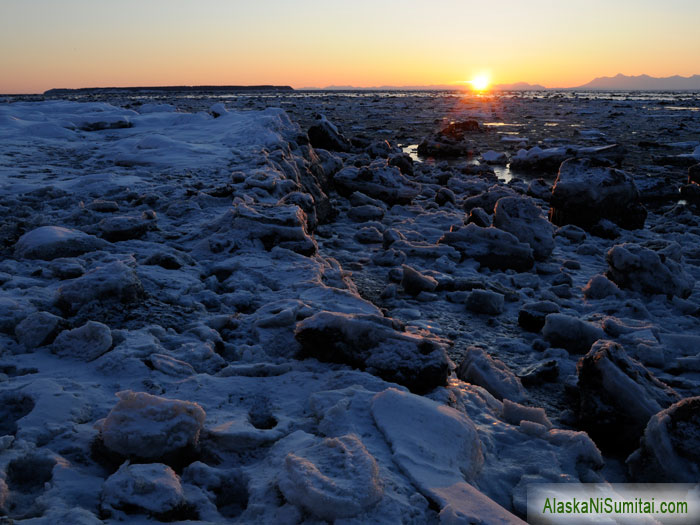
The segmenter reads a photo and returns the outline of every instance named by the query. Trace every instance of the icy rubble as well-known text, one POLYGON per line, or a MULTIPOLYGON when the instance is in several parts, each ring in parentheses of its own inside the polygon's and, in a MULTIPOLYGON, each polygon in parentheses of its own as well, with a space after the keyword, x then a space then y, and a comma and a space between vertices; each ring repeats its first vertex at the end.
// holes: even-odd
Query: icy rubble
MULTIPOLYGON (((99 523, 99 519, 190 519, 204 523, 299 522, 326 519, 366 522, 520 523, 528 483, 554 481, 585 482, 605 479, 603 456, 586 433, 567 429, 576 419, 540 406, 543 385, 587 395, 588 371, 576 378, 576 352, 588 352, 597 338, 621 341, 660 379, 628 385, 630 391, 667 379, 685 397, 694 387, 692 376, 677 371, 681 359, 690 359, 692 343, 677 332, 694 327, 692 315, 669 313, 669 307, 693 312, 694 252, 678 232, 678 244, 668 249, 649 244, 649 232, 618 232, 622 240, 650 247, 671 273, 683 255, 688 263, 676 293, 686 304, 655 295, 642 303, 628 290, 642 267, 625 265, 623 276, 602 281, 609 241, 571 226, 554 231, 539 210, 547 199, 546 184, 529 187, 521 181, 505 186, 485 171, 412 163, 391 142, 354 140, 330 145, 338 154, 315 148, 282 109, 238 112, 221 104, 199 113, 176 112, 171 105, 141 105, 139 113, 102 103, 54 102, 0 105, 2 147, 34 155, 33 164, 48 167, 27 176, 3 165, 2 232, 6 259, 0 264, 0 401, 0 509, 15 519, 30 513, 36 523, 99 523), (454 375, 448 341, 476 341, 487 350, 472 350, 454 375), (42 483, 21 484, 28 471, 37 472, 42 483), (628 320, 648 317, 648 326, 628 320), (42 206, 41 220, 30 210, 42 206)), ((646 441, 629 465, 632 472, 658 472, 650 457, 688 457, 688 452, 671 436, 671 452, 654 436, 679 432, 651 402, 634 422, 640 434, 649 417, 646 441)), ((447 128, 460 149, 485 136, 472 123, 447 128)), ((642 365, 625 356, 601 364, 610 375, 631 367, 645 377, 642 365)), ((324 131, 341 135, 326 118, 324 131)))

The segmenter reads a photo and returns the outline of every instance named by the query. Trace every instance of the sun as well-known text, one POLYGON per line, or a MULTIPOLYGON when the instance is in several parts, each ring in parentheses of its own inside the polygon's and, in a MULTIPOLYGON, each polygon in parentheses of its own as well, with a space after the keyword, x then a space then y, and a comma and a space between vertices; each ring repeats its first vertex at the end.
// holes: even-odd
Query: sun
POLYGON ((482 91, 486 90, 489 86, 490 80, 488 76, 483 74, 475 77, 472 80, 468 81, 472 87, 476 91, 482 91))

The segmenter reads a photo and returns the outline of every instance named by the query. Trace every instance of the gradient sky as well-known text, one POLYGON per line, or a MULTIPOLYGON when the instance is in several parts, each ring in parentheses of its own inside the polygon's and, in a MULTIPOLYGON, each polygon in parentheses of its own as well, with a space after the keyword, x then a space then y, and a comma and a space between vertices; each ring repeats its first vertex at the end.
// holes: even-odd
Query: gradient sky
POLYGON ((0 0, 0 93, 33 93, 56 87, 231 84, 287 84, 296 87, 352 84, 357 86, 446 84, 466 80, 487 72, 496 84, 523 81, 554 87, 568 87, 582 84, 598 76, 645 74, 656 76, 700 74, 700 1, 696 0, 422 0, 358 0, 346 1, 324 0, 0 0))

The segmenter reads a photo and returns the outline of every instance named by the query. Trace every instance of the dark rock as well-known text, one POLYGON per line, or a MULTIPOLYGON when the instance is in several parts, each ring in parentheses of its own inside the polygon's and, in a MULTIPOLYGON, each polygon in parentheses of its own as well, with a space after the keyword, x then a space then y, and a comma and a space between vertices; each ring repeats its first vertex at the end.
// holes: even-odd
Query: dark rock
POLYGON ((552 190, 552 186, 543 179, 541 177, 530 182, 527 189, 527 195, 547 201, 549 201, 551 197, 552 190))
POLYGON ((135 272, 120 260, 100 266, 80 277, 66 282, 58 290, 57 304, 63 308, 75 311, 84 305, 92 301, 113 300, 126 303, 138 300, 143 294, 143 287, 135 272))
POLYGON ((372 226, 362 228, 356 233, 354 237, 357 242, 364 244, 383 243, 383 236, 381 232, 376 228, 372 226))
POLYGON ((556 225, 575 224, 585 229, 590 229, 602 219, 608 219, 624 229, 643 228, 647 213, 640 200, 639 193, 633 180, 627 173, 617 169, 601 166, 588 159, 571 159, 562 163, 552 193, 549 219, 556 225))
POLYGON ((15 328, 15 334, 19 343, 29 350, 49 344, 53 341, 58 334, 65 327, 65 322, 62 318, 47 312, 36 312, 29 315, 18 324, 15 328))
POLYGON ((330 312, 320 312, 296 324, 295 336, 301 347, 297 357, 304 358, 313 357, 325 362, 343 363, 366 371, 387 380, 402 384, 416 393, 426 393, 438 386, 445 386, 449 372, 448 361, 444 346, 440 341, 397 330, 399 326, 394 320, 373 315, 345 314, 330 312))
POLYGON ((128 216, 116 216, 106 218, 99 222, 98 226, 101 231, 101 236, 105 239, 111 242, 115 242, 141 238, 152 226, 152 221, 140 217, 128 216))
POLYGON ((602 219, 590 228, 590 232, 594 235, 601 238, 611 240, 618 238, 621 234, 619 227, 611 221, 606 219, 602 219))
POLYGON ((696 183, 690 183, 680 187, 680 197, 685 200, 689 203, 695 205, 700 204, 700 184, 696 183))
POLYGON ((146 265, 150 265, 159 266, 166 269, 175 270, 179 269, 184 266, 184 261, 179 257, 174 254, 165 252, 155 252, 146 259, 143 264, 146 265))
POLYGON ((519 196, 515 191, 508 187, 498 184, 489 188, 485 191, 479 194, 464 199, 463 205, 465 212, 470 212, 473 208, 478 207, 483 208, 486 212, 490 214, 494 213, 496 202, 502 198, 509 197, 514 197, 518 198, 519 196))

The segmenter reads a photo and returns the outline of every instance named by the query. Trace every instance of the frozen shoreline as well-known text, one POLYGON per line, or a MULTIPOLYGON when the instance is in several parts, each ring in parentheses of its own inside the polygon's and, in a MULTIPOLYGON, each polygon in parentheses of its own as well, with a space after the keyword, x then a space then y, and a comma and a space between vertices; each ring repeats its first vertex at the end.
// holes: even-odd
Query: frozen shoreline
MULTIPOLYGON (((566 227, 549 234, 552 244, 531 270, 486 268, 457 243, 440 240, 475 207, 485 208, 489 222, 497 197, 526 199, 546 214, 547 200, 525 197, 529 185, 516 179, 507 185, 484 172, 466 176, 455 163, 407 163, 400 149, 380 139, 410 130, 385 132, 376 125, 398 104, 392 126, 411 111, 401 99, 366 103, 367 127, 341 120, 341 131, 368 138, 334 154, 306 144, 305 131, 280 109, 229 111, 222 103, 200 113, 178 112, 173 104, 147 104, 128 109, 101 103, 56 102, 0 104, 0 186, 3 240, 0 387, 7 433, 0 458, 0 505, 12 517, 32 523, 99 523, 99 518, 137 520, 196 517, 204 522, 309 522, 336 518, 344 523, 464 522, 471 514, 487 523, 514 522, 525 513, 526 484, 555 481, 586 482, 624 480, 624 457, 635 449, 649 417, 680 399, 700 395, 698 296, 684 291, 700 276, 700 222, 689 207, 664 204, 650 208, 643 230, 618 230, 619 238, 608 239, 566 227), (608 270, 606 251, 625 242, 654 247, 678 263, 688 275, 673 298, 598 283, 595 294, 582 291, 591 278, 608 270), (601 452, 585 433, 574 430, 598 409, 606 416, 628 409, 594 397, 601 391, 616 401, 637 391, 640 411, 622 427, 632 433, 620 450, 601 452), (103 420, 117 404, 116 393, 129 390, 199 404, 207 419, 144 397, 145 414, 133 420, 132 436, 106 433, 103 420), (587 321, 582 332, 623 346, 599 348, 609 359, 582 382, 575 365, 586 351, 570 341, 572 319, 587 321), (554 305, 545 331, 525 332, 517 319, 527 305, 545 301, 554 305), (666 385, 624 378, 625 359, 637 360, 666 385), (117 468, 130 456, 135 463, 169 464, 142 471, 117 468), (133 486, 150 483, 154 497, 146 504, 133 486), (22 482, 30 469, 44 473, 42 482, 22 482), (451 370, 468 356, 467 364, 446 380, 437 370, 451 370), (40 230, 22 241, 19 237, 45 225, 68 230, 40 230), (184 441, 169 448, 168 437, 182 433, 184 441), (556 367, 556 378, 540 373, 546 367, 556 367), (548 411, 525 409, 513 401, 548 411)), ((512 102, 502 101, 477 110, 478 102, 455 109, 460 118, 500 119, 512 102)), ((679 182, 664 168, 644 180, 634 172, 643 200, 646 189, 679 182)), ((615 126, 576 135, 580 148, 615 139, 615 126)), ((506 150, 508 135, 490 132, 479 138, 478 149, 506 150)), ((670 145, 699 130, 697 111, 690 113, 683 136, 659 132, 670 145)), ((301 101, 287 108, 305 123, 318 101, 301 101)), ((332 112, 357 120, 348 101, 331 97, 332 112)), ((544 125, 529 136, 524 128, 519 147, 532 147, 545 131, 544 125)), ((691 156, 697 144, 671 145, 669 154, 691 156)), ((595 118, 613 113, 608 101, 593 101, 595 118)), ((422 105, 417 128, 428 130, 429 115, 422 105)), ((639 455, 653 455, 655 443, 651 436, 639 455)), ((593 427, 587 430, 603 435, 615 426, 593 427)), ((533 107, 556 113, 550 100, 533 107)), ((434 104, 454 107, 450 98, 434 104)), ((636 163, 644 151, 628 154, 636 163)))

